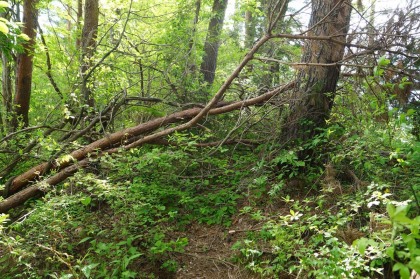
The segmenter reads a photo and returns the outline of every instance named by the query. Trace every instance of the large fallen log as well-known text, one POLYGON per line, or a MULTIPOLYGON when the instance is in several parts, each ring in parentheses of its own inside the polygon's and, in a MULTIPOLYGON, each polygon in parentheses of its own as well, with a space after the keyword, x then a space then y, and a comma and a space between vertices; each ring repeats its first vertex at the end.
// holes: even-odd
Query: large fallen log
MULTIPOLYGON (((56 174, 40 182, 34 182, 43 175, 49 163, 47 162, 41 164, 16 177, 11 183, 9 191, 15 193, 1 202, 0 203, 0 213, 6 212, 10 209, 20 205, 29 199, 45 192, 52 186, 56 185, 75 173, 81 168, 88 166, 91 158, 97 158, 107 154, 112 154, 122 149, 126 150, 140 146, 146 143, 151 143, 155 140, 172 133, 176 131, 181 131, 193 127, 196 123, 190 122, 202 112, 203 108, 194 108, 178 112, 167 116, 155 119, 145 123, 113 133, 84 147, 70 153, 72 160, 64 160, 55 164, 51 169, 58 171, 56 174), (131 142, 130 138, 154 131, 168 124, 183 122, 183 124, 154 133, 131 142), (36 183, 20 191, 19 190, 33 183, 36 183), (109 148, 117 144, 118 147, 109 148)), ((215 115, 229 112, 250 106, 263 103, 268 101, 274 96, 293 88, 294 83, 289 83, 257 97, 242 101, 235 102, 208 110, 207 115, 215 115)))

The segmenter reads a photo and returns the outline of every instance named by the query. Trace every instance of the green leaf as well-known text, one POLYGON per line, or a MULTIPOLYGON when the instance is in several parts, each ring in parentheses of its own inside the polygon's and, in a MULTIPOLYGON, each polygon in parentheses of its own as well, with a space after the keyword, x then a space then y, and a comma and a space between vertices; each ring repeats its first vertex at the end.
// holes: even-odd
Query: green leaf
POLYGON ((386 66, 389 65, 390 61, 390 60, 385 58, 385 56, 381 56, 383 57, 380 57, 378 61, 378 65, 384 67, 382 66, 386 66))
POLYGON ((99 265, 98 263, 94 263, 83 267, 81 270, 86 277, 86 278, 90 278, 91 271, 99 265))
POLYGON ((303 161, 297 161, 296 164, 296 166, 301 166, 301 167, 305 166, 305 162, 303 161))
POLYGON ((85 198, 80 200, 81 203, 86 206, 90 204, 92 199, 90 198, 92 197, 87 197, 85 198))
POLYGON ((5 1, 0 1, 0 8, 8 8, 9 7, 9 3, 5 1))
POLYGON ((399 271, 400 275, 402 279, 409 279, 410 277, 410 271, 408 267, 406 266, 402 267, 399 271))
POLYGON ((413 269, 415 269, 413 270, 419 274, 420 274, 420 256, 417 256, 417 257, 409 262, 408 266, 413 269))
POLYGON ((405 266, 401 263, 397 263, 399 262, 395 263, 392 269, 394 272, 399 270, 405 266))
POLYGON ((29 36, 23 33, 22 33, 18 35, 18 37, 26 41, 29 41, 30 40, 29 36))
POLYGON ((390 247, 386 249, 386 253, 393 261, 394 259, 395 247, 393 246, 390 247))
POLYGON ((87 237, 85 238, 84 238, 77 243, 80 244, 85 242, 93 238, 91 237, 87 237))
POLYGON ((413 109, 412 109, 408 109, 406 113, 407 115, 408 116, 414 115, 413 114, 417 111, 413 109))
POLYGON ((402 279, 409 279, 410 277, 410 273, 409 268, 405 265, 401 263, 395 263, 392 270, 395 271, 399 271, 400 275, 402 279))
POLYGON ((6 35, 9 33, 9 29, 5 23, 0 21, 0 32, 6 35))
POLYGON ((364 254, 369 243, 369 240, 366 238, 361 238, 357 240, 356 239, 355 243, 357 247, 360 254, 363 255, 364 255, 364 254))
POLYGON ((396 210, 394 205, 390 203, 387 204, 387 209, 386 207, 389 216, 392 218, 395 214, 395 212, 396 210))

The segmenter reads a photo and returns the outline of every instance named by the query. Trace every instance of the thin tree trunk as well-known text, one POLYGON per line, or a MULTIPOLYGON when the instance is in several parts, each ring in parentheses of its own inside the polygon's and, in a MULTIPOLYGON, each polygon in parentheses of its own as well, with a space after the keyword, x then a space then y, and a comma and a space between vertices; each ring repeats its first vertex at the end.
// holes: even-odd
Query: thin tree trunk
POLYGON ((10 63, 11 63, 9 57, 4 53, 1 54, 2 62, 2 100, 3 108, 2 123, 2 127, 4 134, 7 134, 11 126, 10 117, 13 113, 12 108, 13 108, 12 103, 12 94, 13 90, 12 81, 12 75, 13 69, 10 63))
POLYGON ((82 28, 83 10, 83 1, 81 0, 77 0, 77 13, 76 17, 77 31, 76 48, 81 48, 81 32, 82 28))
POLYGON ((188 51, 189 55, 192 51, 194 46, 195 37, 194 39, 197 30, 197 26, 199 18, 199 14, 201 9, 201 0, 196 0, 195 5, 195 12, 194 16, 193 25, 191 32, 191 37, 189 42, 188 51))
POLYGON ((29 119, 28 115, 30 102, 33 65, 33 54, 36 35, 37 10, 36 8, 37 0, 25 0, 23 8, 23 32, 31 39, 27 42, 23 44, 25 51, 19 56, 18 68, 17 72, 16 93, 14 101, 15 107, 15 114, 13 118, 12 125, 16 130, 21 120, 23 127, 29 126, 29 119))
POLYGON ((251 48, 255 40, 256 34, 256 24, 255 20, 251 11, 247 10, 245 12, 245 48, 249 49, 250 48, 251 48))
MULTIPOLYGON (((282 134, 282 140, 287 142, 299 139, 304 140, 311 138, 317 133, 315 129, 324 126, 331 110, 336 90, 337 83, 340 72, 340 66, 307 66, 298 72, 297 85, 296 89, 290 97, 290 114, 286 121, 282 134)), ((302 63, 334 63, 339 61, 343 58, 346 36, 348 31, 351 12, 351 8, 350 4, 342 0, 312 0, 312 12, 309 27, 308 36, 334 36, 334 39, 343 43, 337 43, 327 40, 310 40, 306 43, 302 57, 302 63)))
POLYGON ((204 47, 204 52, 203 61, 200 70, 204 77, 204 81, 211 85, 215 78, 215 73, 217 65, 217 60, 220 43, 220 36, 222 31, 225 14, 227 6, 228 0, 214 0, 212 11, 212 17, 209 24, 208 31, 204 47))
POLYGON ((88 79, 86 76, 92 64, 91 60, 94 54, 98 29, 99 7, 98 0, 85 0, 85 13, 84 24, 82 32, 82 38, 81 45, 82 49, 81 64, 81 75, 82 79, 81 90, 84 101, 89 107, 93 108, 95 103, 93 94, 91 90, 88 85, 88 79))

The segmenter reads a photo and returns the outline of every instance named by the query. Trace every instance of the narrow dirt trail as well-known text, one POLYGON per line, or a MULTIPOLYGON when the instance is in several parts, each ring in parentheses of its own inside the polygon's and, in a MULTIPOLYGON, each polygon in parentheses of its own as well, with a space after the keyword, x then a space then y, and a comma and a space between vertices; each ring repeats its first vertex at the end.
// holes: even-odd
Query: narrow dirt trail
POLYGON ((233 262, 232 259, 238 252, 231 249, 232 245, 237 241, 241 239, 248 230, 253 230, 252 224, 246 224, 240 219, 229 228, 218 226, 206 226, 202 224, 192 225, 188 232, 189 243, 184 252, 177 255, 177 260, 181 267, 176 273, 175 278, 180 279, 247 279, 256 279, 261 277, 251 273, 242 266, 233 262))

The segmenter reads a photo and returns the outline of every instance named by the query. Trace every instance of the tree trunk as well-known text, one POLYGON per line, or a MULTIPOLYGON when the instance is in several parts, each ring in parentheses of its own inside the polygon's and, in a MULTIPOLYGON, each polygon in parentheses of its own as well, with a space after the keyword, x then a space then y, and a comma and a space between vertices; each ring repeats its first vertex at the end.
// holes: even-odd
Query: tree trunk
POLYGON ((1 121, 3 127, 2 128, 4 134, 8 133, 11 126, 10 119, 9 117, 12 115, 12 94, 13 90, 12 83, 12 75, 13 69, 9 57, 4 53, 1 54, 2 62, 2 95, 3 113, 1 121))
POLYGON ((20 56, 19 54, 16 88, 16 93, 14 101, 15 107, 15 114, 13 117, 12 125, 16 130, 21 120, 24 127, 29 126, 29 118, 28 116, 31 92, 33 64, 33 54, 36 35, 37 10, 36 8, 37 0, 25 0, 23 8, 23 31, 30 39, 29 41, 23 44, 25 50, 20 56))
POLYGON ((222 31, 225 14, 227 6, 228 0, 214 0, 212 11, 212 17, 209 24, 208 31, 204 47, 204 52, 203 61, 200 70, 204 77, 204 81, 211 85, 215 78, 215 73, 217 65, 218 50, 220 45, 220 36, 222 31))
POLYGON ((84 24, 82 32, 82 38, 81 45, 82 49, 81 64, 81 76, 82 78, 81 91, 85 104, 92 108, 94 107, 94 97, 91 90, 88 85, 88 81, 87 74, 91 66, 91 60, 94 54, 98 29, 99 7, 98 0, 85 0, 85 11, 84 24))
POLYGON ((246 10, 245 13, 245 48, 249 49, 250 48, 251 48, 256 38, 256 23, 252 13, 252 11, 246 10))
POLYGON ((190 56, 194 46, 195 37, 197 29, 198 19, 199 21, 199 16, 201 8, 201 0, 196 0, 195 5, 195 12, 194 16, 193 25, 191 32, 191 36, 188 47, 188 53, 190 56))
POLYGON ((312 0, 312 12, 307 35, 310 36, 330 36, 335 40, 308 40, 304 47, 304 51, 302 57, 302 63, 308 63, 304 68, 300 69, 298 73, 296 90, 292 94, 290 100, 290 113, 286 121, 282 134, 282 141, 289 142, 299 139, 306 140, 312 137, 317 133, 315 129, 324 126, 331 110, 336 90, 337 83, 340 72, 340 67, 334 64, 342 59, 345 47, 346 37, 348 31, 351 12, 351 7, 346 1, 340 0, 312 0), (328 66, 314 65, 323 63, 332 65, 328 66))
POLYGON ((76 23, 77 27, 76 29, 77 33, 76 44, 76 48, 80 48, 81 46, 81 34, 83 14, 83 1, 81 0, 77 0, 77 8, 76 23))

